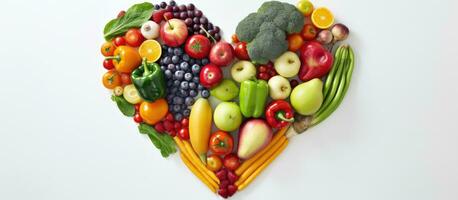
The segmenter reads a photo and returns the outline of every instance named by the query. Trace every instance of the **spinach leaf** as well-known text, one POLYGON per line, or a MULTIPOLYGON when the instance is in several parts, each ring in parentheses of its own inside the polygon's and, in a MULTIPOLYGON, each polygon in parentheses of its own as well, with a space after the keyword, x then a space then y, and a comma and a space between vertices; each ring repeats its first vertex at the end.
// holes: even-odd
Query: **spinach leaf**
POLYGON ((136 27, 140 27, 142 24, 150 19, 154 10, 154 5, 148 2, 143 2, 145 3, 136 4, 129 8, 126 12, 124 16, 118 19, 114 19, 110 21, 105 25, 104 32, 104 37, 107 41, 112 39, 117 36, 124 34, 128 29, 136 27))
POLYGON ((112 101, 116 102, 117 105, 119 109, 125 116, 129 116, 130 117, 134 116, 135 112, 135 108, 133 104, 131 104, 124 99, 124 97, 120 96, 118 96, 112 95, 111 100, 112 98, 112 101))
POLYGON ((143 134, 147 134, 150 139, 156 148, 160 150, 161 154, 163 157, 167 157, 177 151, 173 138, 167 134, 162 134, 156 131, 152 126, 142 123, 137 127, 139 128, 139 132, 143 134))

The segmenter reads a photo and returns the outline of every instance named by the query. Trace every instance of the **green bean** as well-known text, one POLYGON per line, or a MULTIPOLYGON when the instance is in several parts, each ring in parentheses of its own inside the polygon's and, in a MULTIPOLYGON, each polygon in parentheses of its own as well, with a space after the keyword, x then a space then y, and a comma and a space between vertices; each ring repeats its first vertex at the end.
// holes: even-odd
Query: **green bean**
POLYGON ((342 60, 342 54, 344 47, 342 46, 340 46, 336 51, 334 55, 334 62, 330 72, 329 73, 326 78, 325 83, 323 90, 324 97, 326 98, 326 96, 328 93, 333 79, 337 70, 338 66, 342 60))

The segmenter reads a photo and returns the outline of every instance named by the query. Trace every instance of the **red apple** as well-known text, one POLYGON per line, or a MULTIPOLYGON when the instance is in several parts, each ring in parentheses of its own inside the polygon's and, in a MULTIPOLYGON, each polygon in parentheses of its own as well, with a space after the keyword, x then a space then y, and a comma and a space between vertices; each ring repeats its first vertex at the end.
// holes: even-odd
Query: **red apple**
POLYGON ((207 88, 211 88, 217 85, 221 82, 223 78, 223 74, 221 68, 220 68, 216 65, 212 63, 206 65, 201 69, 200 76, 200 82, 202 85, 203 86, 207 88))
POLYGON ((221 66, 225 66, 231 63, 234 58, 233 48, 232 45, 226 42, 221 41, 217 43, 211 48, 209 56, 210 62, 216 65, 221 66))
POLYGON ((160 31, 160 36, 166 46, 175 47, 179 46, 185 42, 188 35, 188 32, 186 24, 182 20, 176 19, 171 19, 164 23, 162 25, 160 31))

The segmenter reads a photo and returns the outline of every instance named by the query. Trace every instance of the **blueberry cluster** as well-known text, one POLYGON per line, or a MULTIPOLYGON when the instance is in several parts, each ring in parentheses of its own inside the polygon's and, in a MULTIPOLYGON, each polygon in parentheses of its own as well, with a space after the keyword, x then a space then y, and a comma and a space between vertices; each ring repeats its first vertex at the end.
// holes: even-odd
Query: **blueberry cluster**
POLYGON ((164 73, 166 79, 167 89, 167 101, 169 105, 169 110, 174 116, 175 120, 179 121, 184 117, 189 117, 190 113, 190 109, 188 107, 193 105, 194 101, 200 93, 200 97, 207 98, 210 96, 210 92, 199 83, 199 75, 201 67, 209 63, 209 59, 205 58, 201 60, 194 59, 185 53, 182 47, 177 47, 175 48, 162 45, 162 55, 159 64, 161 65, 161 69, 164 73))
POLYGON ((209 22, 208 18, 203 15, 202 11, 197 9, 194 4, 191 3, 186 5, 182 4, 183 5, 177 5, 175 1, 171 0, 168 5, 165 1, 155 5, 155 9, 159 10, 160 9, 164 9, 168 12, 172 12, 174 18, 180 19, 184 21, 188 28, 189 35, 198 34, 207 36, 205 32, 200 28, 201 25, 211 34, 216 41, 221 41, 221 35, 219 26, 215 26, 210 22, 209 22))

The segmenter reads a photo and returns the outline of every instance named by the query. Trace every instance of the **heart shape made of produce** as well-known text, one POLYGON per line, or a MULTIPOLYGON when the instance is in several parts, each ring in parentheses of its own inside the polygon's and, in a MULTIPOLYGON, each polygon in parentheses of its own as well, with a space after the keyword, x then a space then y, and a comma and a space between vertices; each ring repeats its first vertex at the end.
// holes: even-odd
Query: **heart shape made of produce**
POLYGON ((209 20, 194 4, 180 5, 173 1, 154 4, 146 2, 134 5, 107 23, 103 31, 106 42, 101 46, 101 52, 104 56, 103 65, 107 70, 102 79, 103 85, 113 93, 111 98, 125 116, 130 117, 138 124, 139 132, 148 136, 164 158, 178 152, 183 162, 212 192, 226 198, 248 186, 287 146, 290 139, 325 120, 341 103, 349 87, 354 66, 353 50, 347 45, 340 45, 332 52, 333 46, 347 38, 350 30, 343 24, 334 24, 334 15, 325 7, 315 8, 309 0, 300 0, 296 5, 275 1, 266 2, 239 22, 230 43, 222 40, 220 28, 209 20))

